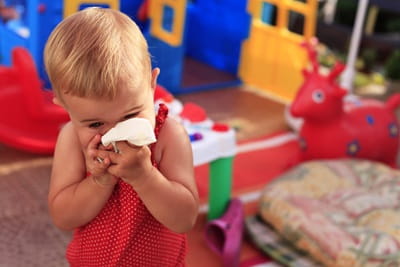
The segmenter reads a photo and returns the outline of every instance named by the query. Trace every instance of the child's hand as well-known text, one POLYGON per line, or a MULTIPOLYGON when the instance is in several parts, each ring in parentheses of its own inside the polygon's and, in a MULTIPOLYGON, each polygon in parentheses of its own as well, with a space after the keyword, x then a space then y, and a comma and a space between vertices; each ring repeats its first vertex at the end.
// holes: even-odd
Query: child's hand
POLYGON ((115 184, 116 180, 111 174, 107 172, 107 168, 109 167, 111 163, 109 157, 109 153, 108 148, 104 147, 100 144, 101 140, 101 135, 96 135, 89 143, 85 152, 86 167, 88 172, 92 175, 94 180, 99 183, 103 185, 115 184))
POLYGON ((128 183, 135 187, 135 185, 140 184, 147 176, 153 167, 151 163, 151 152, 148 146, 142 146, 140 147, 132 145, 124 141, 118 143, 117 141, 118 153, 114 153, 110 152, 109 156, 111 161, 111 164, 108 169, 108 172, 115 176, 119 177, 128 183))

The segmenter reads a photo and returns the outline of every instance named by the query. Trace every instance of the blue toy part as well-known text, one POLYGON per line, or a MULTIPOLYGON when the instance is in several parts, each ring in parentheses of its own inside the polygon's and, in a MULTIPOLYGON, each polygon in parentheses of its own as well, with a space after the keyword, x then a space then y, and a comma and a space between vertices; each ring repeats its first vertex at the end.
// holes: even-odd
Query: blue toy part
POLYGON ((133 20, 134 20, 142 31, 143 32, 147 31, 148 23, 148 21, 140 21, 138 18, 138 13, 139 9, 145 0, 127 0, 123 1, 121 0, 120 3, 120 10, 127 15, 133 20))
POLYGON ((261 19, 264 23, 272 25, 273 23, 273 15, 275 11, 275 7, 273 5, 266 2, 263 2, 262 5, 262 10, 261 19))
POLYGON ((190 141, 193 142, 198 141, 203 139, 203 135, 199 132, 195 132, 195 133, 189 135, 190 141))
POLYGON ((0 37, 1 35, 0 44, 0 65, 11 66, 11 52, 16 43, 18 46, 27 47, 28 45, 27 39, 22 37, 13 31, 12 31, 5 25, 0 23, 0 37), (8 40, 6 41, 3 40, 8 40))
POLYGON ((20 17, 19 19, 10 20, 6 23, 2 23, 0 20, 0 64, 2 65, 11 66, 11 56, 13 47, 18 46, 28 47, 28 42, 27 42, 30 32, 25 25, 24 21, 26 21, 26 9, 24 5, 24 1, 6 1, 5 3, 7 7, 11 7, 15 8, 20 17))
MULTIPOLYGON (((250 17, 245 8, 238 10, 228 5, 222 5, 226 2, 216 5, 208 5, 196 2, 188 6, 187 35, 187 55, 202 62, 204 62, 218 69, 237 75, 242 41, 247 38, 250 24, 250 17)), ((231 1, 234 2, 246 2, 244 1, 231 1)))
POLYGON ((158 83, 165 87, 173 94, 179 93, 180 92, 184 58, 184 46, 173 47, 162 41, 152 36, 146 35, 146 38, 148 42, 150 54, 152 55, 152 67, 159 67, 161 71, 158 79, 158 83))
MULTIPOLYGON (((38 69, 39 74, 42 79, 46 81, 46 77, 44 69, 43 58, 43 50, 48 37, 50 33, 54 28, 62 19, 62 1, 57 1, 43 0, 39 2, 38 0, 12 0, 7 2, 8 7, 9 6, 15 7, 20 14, 20 19, 8 22, 7 24, 0 23, 0 36, 5 38, 0 38, 0 64, 9 65, 11 61, 11 52, 14 47, 24 47, 28 49, 38 69)), ((47 88, 49 86, 47 81, 46 86, 47 88)))
MULTIPOLYGON (((173 46, 162 40, 152 35, 148 30, 145 34, 148 44, 150 53, 152 56, 152 67, 159 67, 161 71, 158 79, 158 83, 168 89, 172 94, 181 93, 181 84, 185 51, 185 39, 187 27, 183 26, 183 30, 181 44, 177 46, 173 46)), ((174 18, 175 14, 173 9, 167 5, 163 7, 162 28, 167 31, 171 32, 173 28, 174 18)))
POLYGON ((197 1, 193 1, 198 7, 203 8, 213 8, 217 6, 221 6, 227 8, 232 11, 237 11, 242 12, 246 10, 248 2, 248 0, 195 0, 197 1))

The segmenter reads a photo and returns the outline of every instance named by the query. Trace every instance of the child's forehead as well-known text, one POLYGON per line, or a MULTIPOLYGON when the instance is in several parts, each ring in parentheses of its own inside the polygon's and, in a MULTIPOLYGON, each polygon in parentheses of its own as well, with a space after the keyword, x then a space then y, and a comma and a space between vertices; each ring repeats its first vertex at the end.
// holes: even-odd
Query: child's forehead
POLYGON ((119 96, 123 96, 122 99, 123 101, 125 97, 133 98, 131 97, 139 98, 146 92, 151 88, 151 84, 146 77, 137 77, 136 79, 120 78, 110 82, 111 83, 102 83, 80 84, 76 87, 72 87, 71 89, 64 88, 64 90, 60 89, 60 97, 63 98, 66 96, 72 96, 89 99, 92 99, 100 101, 114 101, 119 96))
POLYGON ((151 97, 151 91, 149 87, 133 86, 121 86, 115 96, 116 97, 111 98, 106 96, 86 96, 82 97, 71 94, 63 94, 63 99, 66 104, 69 108, 73 110, 82 111, 85 113, 90 113, 95 110, 99 109, 104 110, 104 109, 121 110, 143 105, 146 101, 148 97, 151 97))
POLYGON ((151 75, 151 70, 147 70, 147 69, 143 67, 140 71, 131 70, 133 71, 124 77, 120 77, 119 82, 120 87, 139 88, 144 88, 149 86, 150 85, 151 75))
POLYGON ((90 120, 113 120, 118 119, 122 116, 129 112, 138 111, 143 107, 142 102, 138 102, 136 98, 118 98, 112 101, 108 100, 100 99, 85 98, 75 97, 67 97, 66 102, 66 106, 72 118, 73 118, 79 121, 90 120))

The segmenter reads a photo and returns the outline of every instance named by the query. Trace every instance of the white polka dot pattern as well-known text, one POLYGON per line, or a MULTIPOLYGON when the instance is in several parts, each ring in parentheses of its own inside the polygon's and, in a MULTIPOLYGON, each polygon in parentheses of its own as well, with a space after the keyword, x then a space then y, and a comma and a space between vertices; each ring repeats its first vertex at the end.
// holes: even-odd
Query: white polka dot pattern
POLYGON ((108 202, 99 215, 88 224, 76 230, 72 241, 68 247, 67 252, 67 258, 71 266, 97 266, 138 266, 142 267, 151 266, 184 266, 186 250, 186 235, 172 232, 160 223, 152 216, 131 186, 120 180, 116 186, 113 193, 108 202))

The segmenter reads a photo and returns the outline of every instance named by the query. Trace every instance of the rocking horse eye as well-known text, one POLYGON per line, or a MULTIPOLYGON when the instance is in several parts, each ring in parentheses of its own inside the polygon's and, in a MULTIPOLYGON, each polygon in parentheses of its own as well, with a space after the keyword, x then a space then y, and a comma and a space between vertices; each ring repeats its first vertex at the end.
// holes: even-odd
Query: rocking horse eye
POLYGON ((324 100, 324 93, 320 90, 315 90, 312 95, 313 100, 317 103, 322 103, 324 100))

